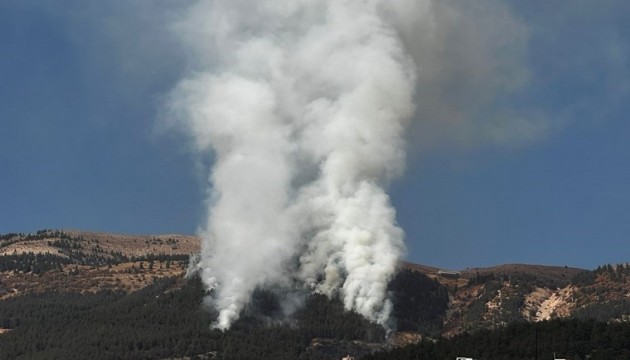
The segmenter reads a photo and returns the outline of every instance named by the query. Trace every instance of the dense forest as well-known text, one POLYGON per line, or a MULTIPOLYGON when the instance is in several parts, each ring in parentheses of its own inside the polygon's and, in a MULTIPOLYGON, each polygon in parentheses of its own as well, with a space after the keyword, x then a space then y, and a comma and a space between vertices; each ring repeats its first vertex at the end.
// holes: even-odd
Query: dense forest
MULTIPOLYGON (((321 295, 306 296, 304 306, 289 318, 278 321, 279 303, 273 292, 259 290, 254 295, 252 303, 231 330, 224 332, 209 329, 213 314, 201 306, 204 290, 198 278, 192 278, 183 285, 176 283, 183 280, 169 278, 157 281, 151 286, 131 294, 107 291, 95 294, 54 293, 34 294, 13 298, 0 302, 0 326, 11 330, 0 337, 0 358, 5 359, 151 359, 170 358, 203 354, 211 358, 212 354, 220 354, 222 359, 328 359, 332 354, 308 350, 311 340, 319 338, 335 339, 339 341, 383 342, 385 335, 383 328, 366 320, 354 312, 345 311, 341 302, 321 295)), ((447 296, 436 282, 419 273, 405 270, 400 272, 391 287, 399 292, 394 304, 397 314, 437 327, 436 316, 424 309, 445 308, 447 296)))
POLYGON ((573 360, 589 359, 593 360, 606 359, 630 359, 630 323, 606 323, 593 320, 556 320, 537 323, 515 322, 506 327, 492 331, 484 330, 471 334, 466 333, 450 339, 442 338, 436 341, 426 340, 421 343, 377 354, 367 355, 361 358, 366 360, 397 359, 401 360, 412 359, 454 359, 459 355, 481 360, 553 359, 554 354, 559 358, 565 358, 573 360))
MULTIPOLYGON (((0 337, 0 358, 5 359, 155 359, 196 355, 218 351, 226 358, 239 359, 266 358, 293 358, 306 348, 307 338, 292 327, 257 324, 250 318, 245 317, 228 332, 212 331, 209 327, 212 314, 200 306, 204 291, 198 279, 193 279, 180 288, 174 287, 176 279, 165 279, 137 292, 129 294, 110 292, 86 295, 50 293, 24 296, 10 299, 0 303, 0 316, 3 326, 12 330, 0 337)), ((330 314, 330 318, 322 319, 327 336, 354 337, 355 333, 345 333, 348 323, 364 321, 360 317, 338 312, 331 302, 330 309, 319 309, 323 313, 330 314)), ((311 333, 316 334, 323 329, 313 329, 311 333)))
MULTIPOLYGON (((354 313, 345 311, 340 301, 330 300, 323 296, 315 295, 306 298, 306 305, 289 319, 279 322, 273 320, 273 313, 278 310, 277 298, 271 292, 257 291, 251 305, 231 330, 224 332, 209 329, 213 314, 200 306, 204 290, 198 278, 189 279, 183 286, 173 278, 160 280, 140 291, 129 294, 118 292, 104 292, 96 294, 71 294, 51 293, 22 296, 0 302, 0 325, 11 330, 0 337, 0 359, 166 359, 187 356, 223 359, 333 359, 340 355, 313 351, 310 346, 312 339, 321 338, 366 342, 383 341, 383 329, 354 313)), ((586 359, 630 359, 630 324, 573 319, 534 323, 516 322, 504 328, 463 334, 450 339, 426 340, 418 344, 370 355, 366 351, 361 359, 453 359, 457 356, 466 356, 478 359, 533 359, 537 348, 539 359, 549 358, 554 353, 573 360, 586 359)), ((411 313, 398 309, 398 314, 408 313, 411 318, 423 319, 424 313, 411 313)), ((435 304, 440 299, 439 295, 430 298, 435 304)))
POLYGON ((414 331, 433 336, 438 336, 441 332, 446 311, 448 306, 449 296, 447 289, 436 280, 417 272, 411 271, 403 268, 389 284, 389 290, 393 294, 394 310, 393 318, 397 319, 397 330, 402 331, 414 331))

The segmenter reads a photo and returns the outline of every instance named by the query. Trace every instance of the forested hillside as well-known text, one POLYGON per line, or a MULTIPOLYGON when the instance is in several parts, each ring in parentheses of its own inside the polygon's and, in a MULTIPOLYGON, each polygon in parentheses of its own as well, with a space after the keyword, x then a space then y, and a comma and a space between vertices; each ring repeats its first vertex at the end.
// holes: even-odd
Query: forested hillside
POLYGON ((285 313, 274 290, 258 289, 234 327, 225 333, 209 328, 216 315, 211 308, 202 305, 205 292, 198 277, 185 277, 189 256, 200 248, 197 237, 176 235, 134 236, 59 230, 41 230, 34 234, 0 234, 0 359, 183 359, 187 357, 206 359, 337 359, 348 354, 369 359, 436 359, 463 356, 485 359, 531 359, 532 334, 538 334, 539 354, 561 353, 571 359, 628 358, 621 340, 629 338, 627 325, 630 321, 630 266, 623 264, 601 266, 593 270, 534 265, 504 265, 491 268, 448 271, 416 264, 403 263, 387 288, 394 306, 390 333, 351 311, 346 311, 340 301, 315 294, 297 293, 295 299, 300 305, 290 316, 285 313))
POLYGON ((463 356, 480 360, 517 360, 546 359, 563 358, 574 360, 584 360, 630 359, 630 323, 608 323, 582 319, 544 321, 539 323, 515 322, 506 327, 495 330, 482 330, 472 334, 466 333, 450 338, 442 338, 436 341, 428 340, 412 345, 362 357, 361 360, 369 360, 454 359, 459 356, 463 356))
POLYGON ((54 292, 13 297, 0 303, 1 325, 10 331, 0 336, 0 359, 47 359, 150 359, 171 358, 204 354, 209 357, 218 353, 222 359, 325 359, 342 354, 347 346, 357 354, 368 352, 375 347, 384 348, 385 331, 379 326, 372 324, 357 314, 345 311, 341 302, 318 295, 309 296, 303 308, 284 321, 274 322, 273 317, 277 304, 273 293, 258 290, 251 305, 230 331, 223 332, 209 328, 213 314, 201 307, 204 291, 197 277, 187 281, 170 278, 162 279, 143 289, 132 293, 105 291, 94 294, 60 293, 54 292), (310 344, 323 339, 335 339, 336 348, 323 351, 310 344))

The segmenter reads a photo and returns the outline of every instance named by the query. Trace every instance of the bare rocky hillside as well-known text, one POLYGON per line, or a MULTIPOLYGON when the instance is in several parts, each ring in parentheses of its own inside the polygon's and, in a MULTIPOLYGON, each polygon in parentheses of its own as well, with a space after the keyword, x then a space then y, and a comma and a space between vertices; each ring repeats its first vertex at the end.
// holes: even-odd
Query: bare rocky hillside
POLYGON ((529 265, 523 264, 509 264, 486 268, 473 268, 455 272, 451 271, 443 272, 430 267, 407 264, 409 268, 422 272, 438 281, 449 290, 449 303, 444 318, 443 335, 449 336, 482 328, 497 328, 502 327, 514 321, 538 322, 544 320, 567 318, 595 319, 603 321, 630 321, 630 265, 624 264, 604 266, 594 270, 587 270, 562 266, 529 265))

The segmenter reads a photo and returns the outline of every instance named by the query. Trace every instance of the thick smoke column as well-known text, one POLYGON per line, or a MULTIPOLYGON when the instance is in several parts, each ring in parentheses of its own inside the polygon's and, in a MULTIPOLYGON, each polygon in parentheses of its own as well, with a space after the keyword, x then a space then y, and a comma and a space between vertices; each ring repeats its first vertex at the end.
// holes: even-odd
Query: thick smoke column
POLYGON ((189 9, 175 27, 192 60, 190 75, 172 91, 168 105, 170 125, 187 131, 198 154, 213 156, 207 219, 202 232, 202 250, 197 269, 211 293, 206 300, 220 313, 215 326, 226 330, 238 317, 257 287, 309 290, 341 298, 347 307, 387 327, 391 306, 385 289, 404 250, 403 231, 396 225, 395 212, 384 189, 390 180, 403 173, 406 132, 413 132, 416 148, 425 149, 437 140, 466 147, 485 142, 510 145, 530 141, 546 134, 545 118, 510 117, 505 109, 494 110, 493 104, 524 84, 527 72, 523 62, 526 32, 501 2, 486 0, 471 2, 444 0, 201 0, 189 9), (414 126, 408 125, 415 110, 414 126))
POLYGON ((384 325, 388 322, 391 306, 386 293, 387 285, 404 250, 403 232, 396 224, 394 210, 384 189, 390 179, 402 173, 405 157, 403 136, 414 109, 413 100, 416 72, 390 19, 394 19, 388 5, 404 10, 406 1, 348 0, 265 0, 218 0, 198 2, 177 27, 198 60, 198 69, 172 92, 169 106, 180 127, 186 128, 199 152, 213 154, 214 161, 210 176, 211 190, 199 264, 203 281, 212 292, 207 300, 220 312, 216 327, 226 329, 236 320, 256 287, 277 286, 288 288, 299 286, 331 296, 340 296, 346 307, 384 325))

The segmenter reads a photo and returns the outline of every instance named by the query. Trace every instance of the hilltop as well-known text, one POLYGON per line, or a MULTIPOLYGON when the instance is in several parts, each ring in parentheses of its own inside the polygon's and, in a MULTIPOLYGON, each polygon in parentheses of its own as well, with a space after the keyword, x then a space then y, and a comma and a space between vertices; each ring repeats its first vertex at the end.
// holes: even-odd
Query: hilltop
POLYGON ((33 234, 23 234, 11 233, 0 236, 0 300, 23 294, 53 291, 61 292, 94 293, 105 290, 120 291, 135 291, 147 286, 157 279, 168 277, 183 277, 189 256, 199 250, 199 239, 193 236, 173 235, 138 236, 101 233, 71 230, 41 230, 33 234))

